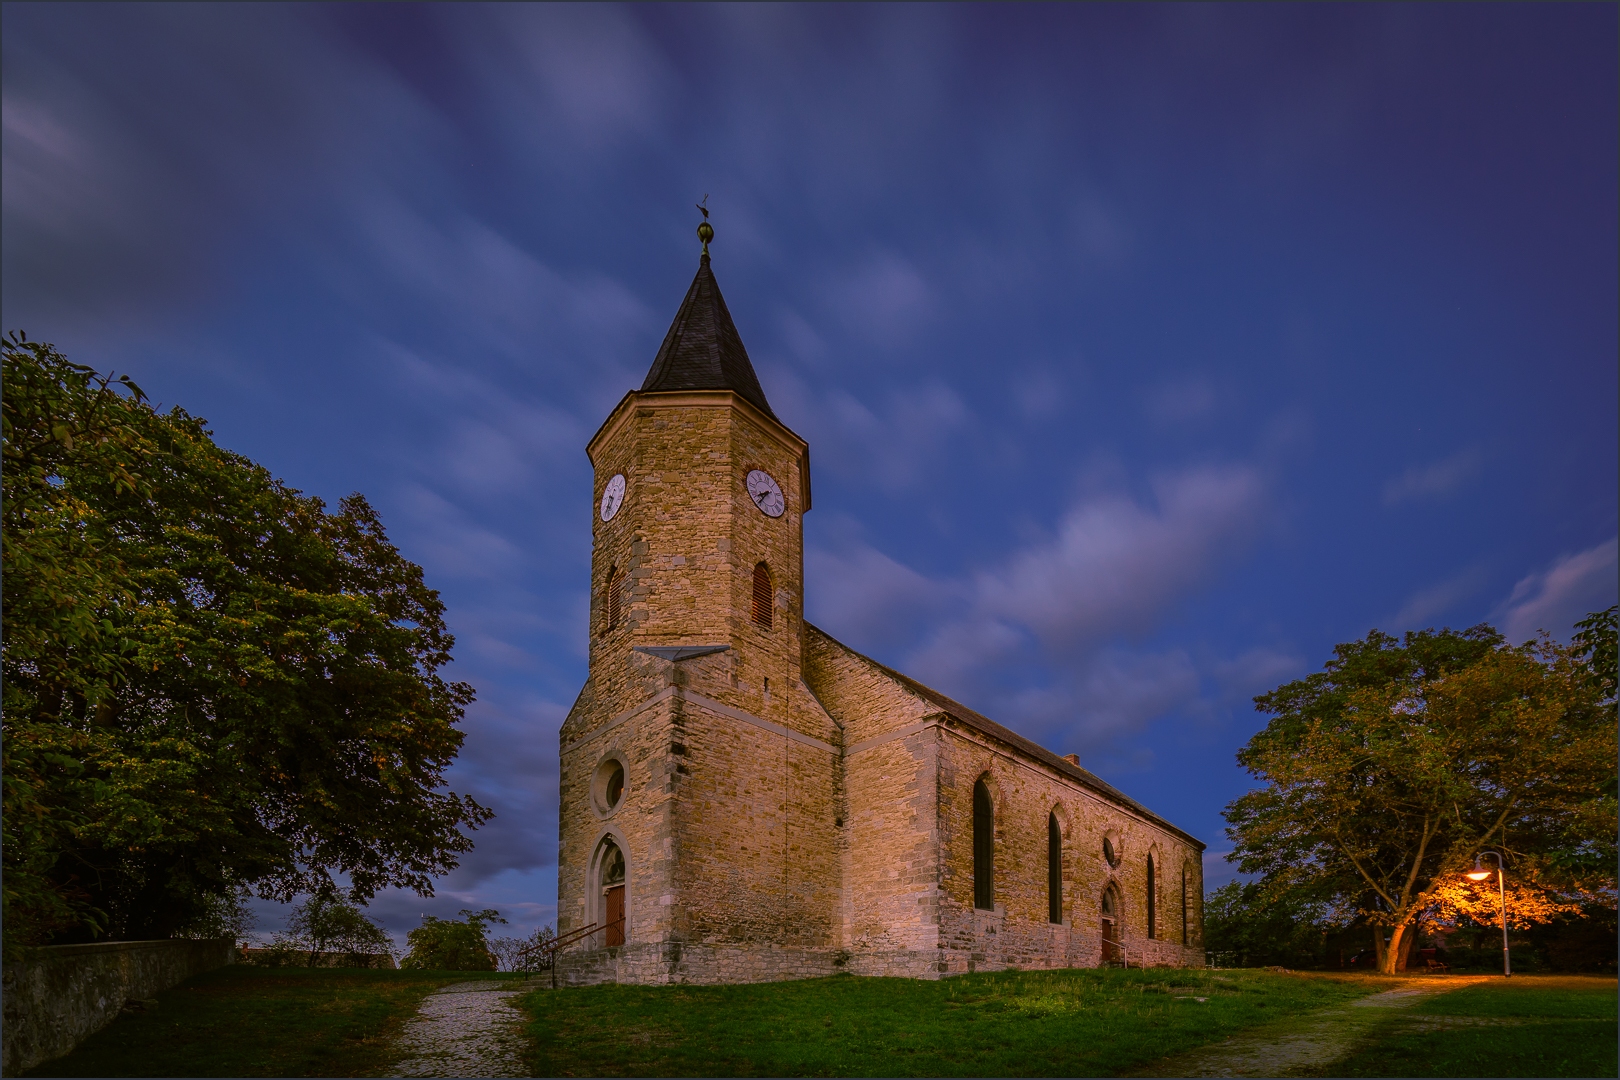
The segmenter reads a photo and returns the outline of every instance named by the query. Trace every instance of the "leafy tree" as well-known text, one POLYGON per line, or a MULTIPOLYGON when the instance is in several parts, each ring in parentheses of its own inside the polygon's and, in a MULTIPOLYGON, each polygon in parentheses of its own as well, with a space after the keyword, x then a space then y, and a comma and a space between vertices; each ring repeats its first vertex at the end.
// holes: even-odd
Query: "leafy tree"
POLYGON ((1409 633, 1402 640, 1374 631, 1363 641, 1340 645, 1324 670, 1254 699, 1271 720, 1240 752, 1237 760, 1267 785, 1230 803, 1226 811, 1235 859, 1273 901, 1315 902, 1343 923, 1359 916, 1373 926, 1382 971, 1403 966, 1421 923, 1450 915, 1466 917, 1469 895, 1457 882, 1482 847, 1505 851, 1515 888, 1541 898, 1540 917, 1549 917, 1594 892, 1613 894, 1616 731, 1612 701, 1601 698, 1599 667, 1580 643, 1566 648, 1546 640, 1513 648, 1487 625, 1468 630, 1409 633))
POLYGON ((235 893, 223 892, 204 897, 203 910, 189 922, 177 928, 174 936, 179 938, 200 939, 229 938, 240 944, 248 944, 258 921, 248 903, 251 892, 240 887, 235 893))
POLYGON ((3 552, 6 608, 0 654, 3 665, 3 916, 6 945, 100 937, 168 937, 244 885, 280 901, 329 889, 333 872, 346 873, 361 901, 388 885, 431 893, 431 878, 452 868, 490 811, 441 787, 464 735, 455 727, 474 691, 437 674, 452 654, 439 597, 388 540, 375 511, 356 493, 334 512, 213 441, 204 422, 178 408, 160 414, 127 377, 115 380, 63 358, 54 348, 15 336, 3 341, 3 552))
POLYGON ((497 960, 487 939, 488 924, 506 922, 494 908, 477 911, 462 909, 459 913, 464 920, 443 920, 424 914, 422 925, 407 934, 409 952, 400 964, 401 968, 440 970, 496 970, 497 960))
POLYGON ((393 954, 392 941, 384 929, 364 914, 358 905, 336 892, 323 892, 312 896, 295 907, 289 915, 287 926, 291 939, 307 951, 312 965, 316 954, 323 952, 340 952, 355 955, 383 953, 393 954))
POLYGON ((489 946, 500 970, 511 971, 532 971, 539 962, 538 950, 555 939, 554 928, 548 925, 536 930, 526 938, 502 937, 491 940, 489 946))
POLYGON ((1296 968, 1317 966, 1322 962, 1324 943, 1323 911, 1297 894, 1274 899, 1258 884, 1232 881, 1211 892, 1206 899, 1204 910, 1204 939, 1206 950, 1232 958, 1224 964, 1238 967, 1274 965, 1296 968))

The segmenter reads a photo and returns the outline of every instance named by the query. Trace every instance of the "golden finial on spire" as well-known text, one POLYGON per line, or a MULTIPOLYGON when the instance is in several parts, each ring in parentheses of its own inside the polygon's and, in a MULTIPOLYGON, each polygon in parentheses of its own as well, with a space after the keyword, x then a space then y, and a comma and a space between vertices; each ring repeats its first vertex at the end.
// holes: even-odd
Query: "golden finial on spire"
POLYGON ((703 215, 704 220, 698 225, 697 234, 703 244, 703 256, 708 257, 708 246, 714 235, 714 231, 708 220, 709 212, 705 204, 709 195, 705 194, 703 201, 696 205, 703 215))

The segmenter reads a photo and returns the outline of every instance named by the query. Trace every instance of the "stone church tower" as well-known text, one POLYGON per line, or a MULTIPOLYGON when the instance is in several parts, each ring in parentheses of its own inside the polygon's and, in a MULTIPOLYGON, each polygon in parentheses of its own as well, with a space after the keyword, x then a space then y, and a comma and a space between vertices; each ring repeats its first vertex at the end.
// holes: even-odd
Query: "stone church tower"
POLYGON ((589 677, 561 729, 558 934, 568 940, 557 966, 565 982, 751 982, 849 971, 927 977, 977 969, 1104 963, 1201 964, 1202 844, 1086 771, 947 698, 850 650, 803 620, 803 515, 811 506, 809 447, 771 411, 716 282, 706 244, 699 268, 642 386, 621 399, 586 448, 595 471, 589 677))

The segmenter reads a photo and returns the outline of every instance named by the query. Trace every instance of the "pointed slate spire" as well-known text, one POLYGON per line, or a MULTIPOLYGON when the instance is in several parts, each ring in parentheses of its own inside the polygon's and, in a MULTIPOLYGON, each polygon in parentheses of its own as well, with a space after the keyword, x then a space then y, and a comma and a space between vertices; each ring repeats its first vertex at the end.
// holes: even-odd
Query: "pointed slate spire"
POLYGON ((701 389, 730 389, 775 420, 710 267, 706 236, 700 267, 641 388, 642 392, 701 389))

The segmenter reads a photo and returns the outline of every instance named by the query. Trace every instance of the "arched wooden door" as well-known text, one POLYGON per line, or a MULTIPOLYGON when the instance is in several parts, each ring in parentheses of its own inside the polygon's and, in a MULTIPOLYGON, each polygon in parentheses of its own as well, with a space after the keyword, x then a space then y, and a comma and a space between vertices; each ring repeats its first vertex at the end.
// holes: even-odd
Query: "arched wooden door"
POLYGON ((1101 957, 1102 965, 1108 965, 1118 961, 1120 956, 1117 920, 1117 908, 1114 889, 1110 887, 1104 892, 1102 900, 1101 927, 1102 950, 1101 957))
POLYGON ((623 853, 613 844, 602 859, 602 882, 604 906, 605 945, 609 947, 622 946, 625 942, 626 910, 625 864, 623 853))

